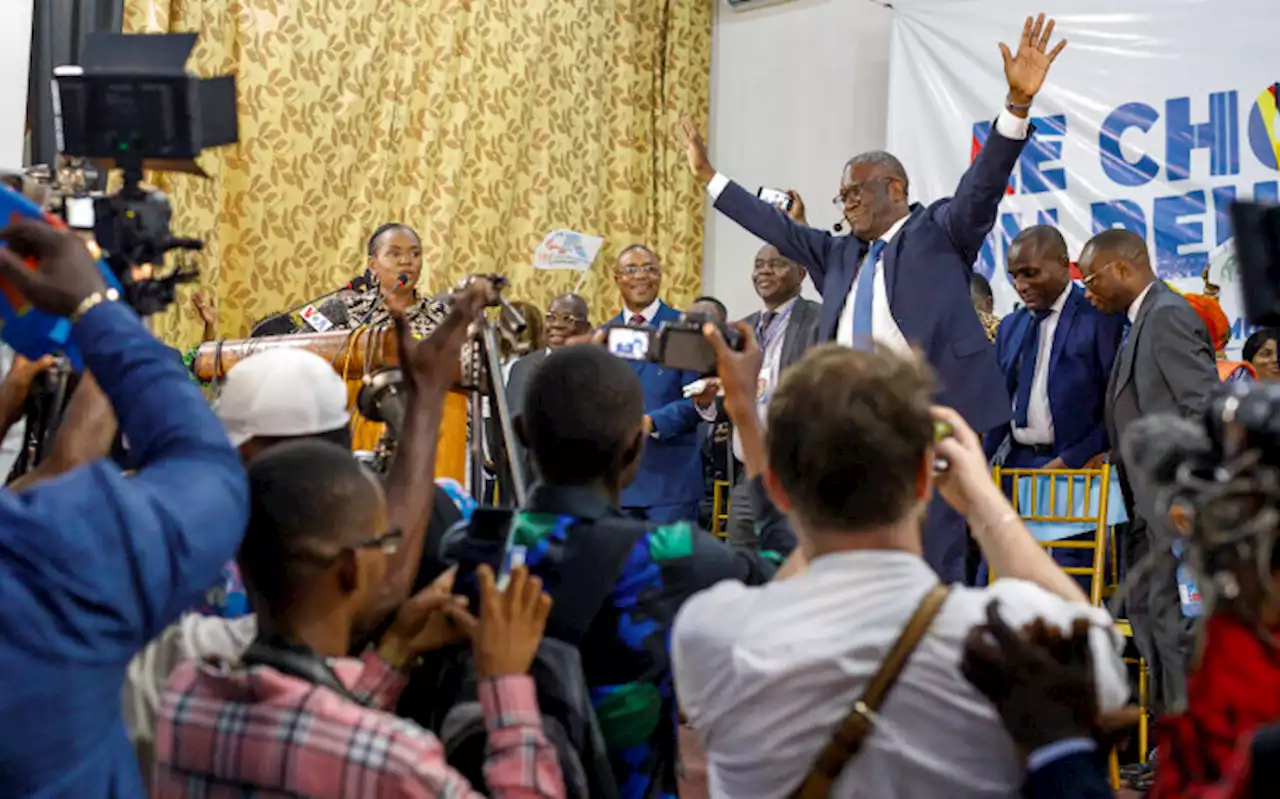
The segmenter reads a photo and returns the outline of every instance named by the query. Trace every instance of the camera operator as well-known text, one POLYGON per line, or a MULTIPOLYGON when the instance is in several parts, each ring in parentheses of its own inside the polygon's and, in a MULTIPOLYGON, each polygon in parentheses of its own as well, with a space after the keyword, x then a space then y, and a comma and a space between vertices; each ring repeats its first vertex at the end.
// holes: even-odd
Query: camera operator
POLYGON ((1161 716, 1154 735, 1160 756, 1151 797, 1197 797, 1211 795, 1240 744, 1260 727, 1280 721, 1280 553, 1275 546, 1280 522, 1280 384, 1260 383, 1225 383, 1216 391, 1201 422, 1161 414, 1137 422, 1122 442, 1126 460, 1134 465, 1134 478, 1156 501, 1148 511, 1156 518, 1168 518, 1195 576, 1194 584, 1184 576, 1180 581, 1185 603, 1193 585, 1200 587, 1203 622, 1187 678, 1185 711, 1161 716))
MULTIPOLYGON (((521 413, 515 421, 518 436, 532 454, 543 480, 511 523, 510 544, 524 547, 529 570, 542 578, 556 604, 548 625, 548 637, 576 643, 614 776, 625 796, 674 795, 677 730, 668 641, 675 614, 690 596, 725 579, 757 584, 767 581, 794 546, 794 538, 781 515, 768 504, 760 479, 764 449, 754 401, 761 353, 748 327, 736 326, 748 340, 742 352, 730 351, 713 325, 703 331, 715 347, 727 410, 741 430, 748 473, 753 482, 761 527, 758 549, 733 548, 685 521, 664 525, 626 517, 620 505, 623 491, 641 467, 646 444, 645 393, 632 365, 591 344, 555 349, 531 376, 521 413), (603 600, 583 631, 573 622, 591 603, 585 596, 599 596, 603 600)), ((466 539, 450 542, 448 551, 466 556, 466 539)))
POLYGON ((8 732, 0 737, 0 767, 8 794, 34 796, 137 796, 143 793, 136 762, 125 735, 118 690, 130 658, 201 595, 239 545, 247 513, 244 471, 222 428, 170 350, 145 331, 135 314, 107 287, 94 259, 76 235, 34 223, 19 223, 1 232, 0 273, 38 309, 70 319, 73 337, 139 458, 136 474, 125 478, 115 464, 101 460, 19 494, 0 494, 0 513, 5 514, 3 576, 6 599, 0 606, 0 668, 6 679, 0 706, 8 732), (22 259, 34 259, 38 268, 28 268, 22 259))

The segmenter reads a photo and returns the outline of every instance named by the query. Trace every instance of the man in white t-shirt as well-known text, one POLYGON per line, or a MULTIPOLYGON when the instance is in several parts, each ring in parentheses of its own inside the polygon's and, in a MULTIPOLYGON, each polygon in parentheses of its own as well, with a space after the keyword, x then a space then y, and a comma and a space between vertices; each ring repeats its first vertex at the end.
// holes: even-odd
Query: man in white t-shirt
POLYGON ((1018 795, 1026 769, 993 706, 965 680, 959 669, 965 636, 995 600, 1007 622, 1018 627, 1038 618, 1066 628, 1075 618, 1089 618, 1100 702, 1104 711, 1120 706, 1129 696, 1120 639, 1107 612, 1090 606, 1080 589, 1037 544, 992 481, 978 438, 953 410, 932 408, 933 382, 926 365, 886 350, 860 352, 829 344, 818 347, 788 371, 772 398, 768 414, 768 487, 777 505, 787 513, 810 563, 798 577, 754 588, 727 581, 689 600, 675 622, 672 647, 677 697, 707 751, 711 795, 786 798, 796 789, 839 723, 848 715, 920 603, 938 581, 923 557, 921 519, 935 483, 957 512, 965 516, 999 580, 982 590, 955 586, 882 705, 858 756, 843 769, 832 797, 997 797, 1018 795), (955 433, 935 445, 935 420, 948 424, 955 433), (937 458, 948 463, 942 478, 934 480, 937 458))

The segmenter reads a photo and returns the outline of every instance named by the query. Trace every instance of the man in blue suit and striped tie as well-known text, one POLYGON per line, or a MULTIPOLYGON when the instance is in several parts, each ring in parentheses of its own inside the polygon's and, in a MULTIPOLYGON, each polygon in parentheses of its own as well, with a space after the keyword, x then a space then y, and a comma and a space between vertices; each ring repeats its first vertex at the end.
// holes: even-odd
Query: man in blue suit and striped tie
MULTIPOLYGON (((703 488, 702 466, 697 431, 700 419, 692 399, 684 398, 683 387, 699 379, 702 375, 670 369, 655 363, 631 361, 630 365, 639 376, 645 395, 645 425, 648 436, 638 473, 621 495, 623 508, 629 515, 661 523, 680 521, 696 521, 703 488)), ((623 299, 624 309, 611 321, 659 327, 662 323, 678 321, 680 313, 659 299, 663 271, 658 258, 646 245, 634 244, 621 251, 613 275, 623 299)))
MULTIPOLYGON (((788 213, 762 201, 712 168, 702 139, 691 119, 684 122, 690 168, 714 199, 716 209, 780 250, 783 256, 805 267, 824 298, 818 341, 831 340, 853 347, 884 346, 906 354, 918 346, 939 378, 938 403, 955 409, 980 433, 1008 421, 1011 410, 991 344, 972 306, 969 287, 973 264, 997 217, 998 208, 1030 131, 1028 116, 1031 105, 1064 41, 1049 51, 1054 22, 1027 18, 1017 54, 1001 43, 1008 88, 1006 103, 988 139, 952 196, 926 207, 908 202, 908 174, 899 160, 885 151, 856 155, 845 167, 837 200, 854 235, 840 237, 806 226, 802 201, 793 191, 788 213)), ((964 520, 936 495, 930 504, 923 536, 924 556, 945 583, 964 579, 965 529, 964 520)))

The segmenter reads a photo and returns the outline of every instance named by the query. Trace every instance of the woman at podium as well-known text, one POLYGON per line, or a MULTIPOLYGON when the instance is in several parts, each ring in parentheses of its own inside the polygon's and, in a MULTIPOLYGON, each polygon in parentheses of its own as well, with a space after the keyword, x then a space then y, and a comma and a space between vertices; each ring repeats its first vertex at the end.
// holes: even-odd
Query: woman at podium
POLYGON ((342 292, 341 297, 347 308, 347 320, 334 326, 338 329, 351 329, 365 325, 378 326, 391 323, 391 310, 403 311, 413 334, 420 337, 428 336, 447 315, 447 307, 437 299, 420 297, 416 290, 422 271, 422 250, 420 238, 412 228, 400 223, 388 223, 379 227, 369 239, 367 251, 367 270, 362 282, 368 286, 362 290, 342 292))

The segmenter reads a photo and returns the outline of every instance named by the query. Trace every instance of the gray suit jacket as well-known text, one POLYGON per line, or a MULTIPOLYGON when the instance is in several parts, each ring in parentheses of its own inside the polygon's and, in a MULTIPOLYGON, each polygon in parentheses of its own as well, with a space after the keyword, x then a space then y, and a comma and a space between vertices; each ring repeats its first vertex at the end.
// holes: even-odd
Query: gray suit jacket
MULTIPOLYGON (((1156 281, 1145 299, 1114 364, 1107 395, 1106 421, 1114 452, 1118 454, 1123 434, 1139 417, 1155 413, 1174 413, 1184 416, 1195 416, 1205 411, 1212 393, 1220 383, 1216 367, 1215 353, 1208 331, 1200 317, 1185 300, 1161 281, 1156 281)), ((1150 521, 1154 498, 1140 476, 1129 473, 1128 477, 1139 512, 1150 521)))
MULTIPOLYGON (((799 360, 807 350, 817 343, 822 308, 822 304, 798 297, 789 320, 781 356, 781 369, 785 370, 799 360)), ((762 312, 758 311, 748 315, 744 320, 754 331, 759 323, 762 312)))

